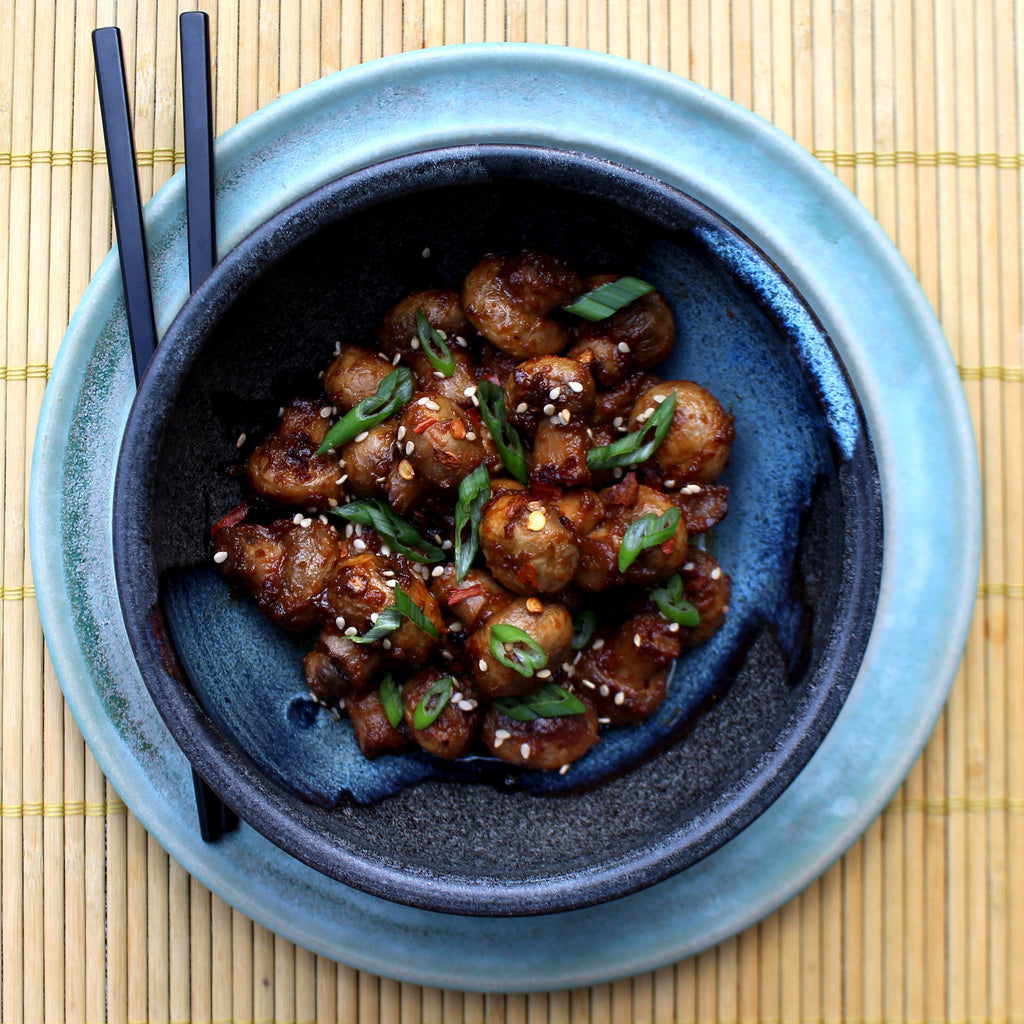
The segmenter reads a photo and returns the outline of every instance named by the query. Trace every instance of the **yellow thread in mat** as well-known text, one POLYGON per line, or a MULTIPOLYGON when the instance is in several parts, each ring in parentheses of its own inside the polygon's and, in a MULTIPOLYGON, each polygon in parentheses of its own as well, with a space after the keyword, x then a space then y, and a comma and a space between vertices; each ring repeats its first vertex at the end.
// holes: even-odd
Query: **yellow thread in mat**
POLYGON ((0 586, 0 600, 7 601, 17 601, 33 599, 36 597, 36 591, 33 585, 26 586, 14 586, 12 587, 0 586))
MULTIPOLYGON (((97 165, 106 165, 106 152, 86 147, 67 151, 38 150, 22 153, 0 152, 0 167, 24 168, 39 165, 47 165, 55 167, 66 166, 76 163, 85 163, 97 165)), ((163 163, 184 164, 184 151, 167 148, 160 148, 151 150, 137 150, 136 155, 137 163, 141 166, 149 167, 163 163)))
POLYGON ((1000 582, 979 583, 977 590, 977 596, 980 598, 991 596, 1014 598, 1024 598, 1024 585, 1018 584, 1012 584, 1000 582))
POLYGON ((982 798, 948 797, 940 798, 895 798, 885 809, 886 815, 899 815, 911 812, 922 812, 935 815, 945 815, 964 812, 983 813, 1019 814, 1024 813, 1024 798, 994 796, 982 798))
POLYGON ((842 167, 851 167, 865 165, 880 167, 903 165, 911 165, 923 167, 950 166, 961 168, 977 168, 985 166, 1017 170, 1024 168, 1024 154, 972 153, 959 153, 951 151, 931 152, 900 151, 886 152, 867 151, 843 152, 833 150, 815 149, 812 154, 820 161, 842 167))
POLYGON ((89 817, 104 817, 110 815, 127 813, 127 806, 119 800, 93 802, 77 801, 58 803, 26 802, 18 804, 0 804, 0 817, 6 818, 46 817, 53 818, 84 816, 89 817))
POLYGON ((1020 367, 991 365, 987 366, 958 367, 958 371, 962 380, 973 381, 984 379, 995 379, 1005 382, 1018 383, 1024 380, 1024 368, 1020 367))
POLYGON ((0 379, 10 381, 33 379, 48 379, 53 367, 45 363, 32 363, 27 365, 17 366, 0 366, 0 379))

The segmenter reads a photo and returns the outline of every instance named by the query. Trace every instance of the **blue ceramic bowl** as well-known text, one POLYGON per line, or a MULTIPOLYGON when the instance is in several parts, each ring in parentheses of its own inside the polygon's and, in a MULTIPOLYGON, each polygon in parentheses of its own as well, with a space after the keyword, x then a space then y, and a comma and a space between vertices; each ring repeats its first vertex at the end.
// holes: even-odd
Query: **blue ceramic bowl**
POLYGON ((555 912, 605 901, 654 883, 698 861, 744 828, 793 780, 827 733, 857 673, 873 622, 882 554, 882 513, 876 463, 862 413, 840 359, 814 314, 774 264, 742 234, 700 203, 648 175, 591 156, 540 148, 494 145, 424 152, 376 165, 323 186, 267 222, 226 256, 168 329, 132 408, 118 464, 114 506, 115 569, 129 639, 156 706, 195 769, 232 809, 276 844, 323 873, 381 897, 437 911, 496 916, 555 912), (731 486, 730 513, 706 542, 733 579, 728 622, 710 642, 677 660, 666 705, 643 726, 614 729, 564 776, 519 772, 482 757, 444 766, 412 754, 363 760, 346 721, 337 722, 308 698, 301 674, 302 645, 269 625, 249 601, 231 592, 210 565, 209 526, 241 499, 236 439, 268 431, 282 402, 313 386, 337 339, 370 339, 384 310, 418 287, 454 286, 482 253, 526 245, 560 254, 586 274, 608 269, 636 274, 654 283, 673 308, 679 337, 661 375, 704 383, 736 417, 737 439, 725 482, 731 486))

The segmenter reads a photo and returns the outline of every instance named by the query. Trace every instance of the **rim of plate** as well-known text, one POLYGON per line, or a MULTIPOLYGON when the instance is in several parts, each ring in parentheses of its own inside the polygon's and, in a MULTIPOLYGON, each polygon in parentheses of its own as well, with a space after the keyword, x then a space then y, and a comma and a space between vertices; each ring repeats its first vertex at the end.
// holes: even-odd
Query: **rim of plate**
MULTIPOLYGON (((468 142, 522 142, 576 149, 648 172, 704 202, 754 240, 782 269, 823 322, 845 363, 869 422, 882 481, 886 540, 877 622, 857 681, 832 730, 799 777, 757 821, 711 856, 663 883, 612 903, 542 918, 465 918, 406 908, 358 893, 305 867, 247 829, 208 847, 197 837, 189 788, 177 802, 154 799, 168 780, 147 775, 143 754, 157 757, 173 783, 182 781, 187 763, 166 732, 142 738, 120 734, 104 710, 85 638, 76 629, 61 516, 51 512, 67 484, 76 411, 94 415, 87 389, 103 369, 118 386, 94 397, 106 429, 119 438, 134 389, 121 314, 116 250, 107 256, 72 318, 45 395, 34 457, 30 501, 32 561, 45 635, 70 708, 102 769, 140 821, 180 863, 219 896, 260 923, 305 947, 362 969, 416 983, 488 991, 530 991, 589 984, 656 968, 713 944, 761 918, 819 875, 872 822, 922 749, 945 700, 967 635, 980 559, 980 485, 973 430, 950 350, 922 290, 884 232, 849 191, 807 152, 759 116, 676 75, 616 57, 542 44, 455 45, 388 57, 337 73, 278 99, 226 132, 216 143, 218 234, 230 246, 299 196, 332 178, 391 156, 468 142), (494 969, 511 945, 521 971, 515 978, 494 969), (958 550, 958 574, 950 573, 930 552, 958 550)), ((189 292, 184 254, 183 172, 177 173, 146 207, 158 328, 162 334, 189 292)), ((145 693, 120 622, 107 622, 105 655, 129 701, 145 693)), ((101 526, 108 523, 112 471, 94 460, 87 465, 95 508, 82 523, 97 535, 94 555, 105 570, 101 526)), ((108 599, 113 574, 95 582, 99 603, 108 599)))

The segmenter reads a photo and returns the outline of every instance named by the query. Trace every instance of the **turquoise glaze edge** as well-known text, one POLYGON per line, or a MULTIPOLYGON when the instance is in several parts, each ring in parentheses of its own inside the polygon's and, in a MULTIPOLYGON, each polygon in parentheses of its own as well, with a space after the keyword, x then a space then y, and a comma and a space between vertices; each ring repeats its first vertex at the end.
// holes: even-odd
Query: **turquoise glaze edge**
MULTIPOLYGON (((69 705, 104 772, 150 832, 199 880, 251 918, 306 947, 355 967, 417 983, 474 990, 531 991, 595 983, 662 966, 725 938, 774 909, 823 871, 869 824, 909 770, 939 714, 962 650, 973 604, 980 550, 980 489, 973 434, 958 376, 938 323, 912 275, 881 229, 831 174, 768 123, 709 91, 663 71, 586 51, 522 44, 485 44, 441 48, 388 58, 331 76, 269 105, 217 140, 218 228, 223 244, 232 246, 261 221, 316 185, 380 159, 443 145, 485 141, 537 143, 578 149, 650 172, 708 204, 753 238, 794 282, 834 338, 872 428, 882 483, 887 543, 877 621, 859 678, 832 731, 801 775, 766 813, 720 851, 674 878, 615 903, 549 917, 501 920, 454 917, 406 908, 356 892, 306 868, 245 828, 217 845, 203 846, 196 830, 188 765, 159 722, 130 655, 112 590, 109 530, 112 460, 133 393, 115 252, 106 259, 72 319, 47 389, 33 464, 30 524, 34 574, 47 641, 69 705), (932 552, 958 551, 956 576, 932 552), (563 130, 564 124, 587 124, 586 136, 563 130), (511 949, 518 973, 507 970, 511 949)), ((159 327, 163 332, 187 293, 182 176, 179 172, 146 208, 159 327)))

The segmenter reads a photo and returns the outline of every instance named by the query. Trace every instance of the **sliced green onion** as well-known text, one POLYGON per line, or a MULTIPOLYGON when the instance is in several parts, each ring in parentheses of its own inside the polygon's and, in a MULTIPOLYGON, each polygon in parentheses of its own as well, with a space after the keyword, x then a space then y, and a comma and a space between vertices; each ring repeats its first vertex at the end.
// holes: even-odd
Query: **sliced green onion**
POLYGON ((454 692, 454 679, 449 676, 437 681, 430 686, 416 707, 413 718, 413 728, 419 731, 425 730, 434 723, 449 702, 454 692))
POLYGON ((372 527, 392 549, 414 560, 430 564, 444 561, 445 555, 441 548, 423 538, 413 527, 398 516, 387 503, 377 499, 361 499, 329 510, 330 513, 359 524, 372 527))
POLYGON ((371 629, 365 634, 361 636, 353 636, 349 637, 355 644, 367 644, 375 642, 385 637, 400 626, 402 617, 401 612, 392 604, 380 612, 371 629))
POLYGON ((676 507, 671 507, 659 516, 649 513, 642 516, 632 522, 625 532, 618 554, 618 570, 623 573, 639 556, 646 549, 665 543, 673 537, 681 519, 681 511, 676 507))
POLYGON ((566 311, 590 321, 599 321, 605 319, 637 299, 654 291, 654 286, 635 277, 626 276, 599 286, 562 308, 566 311))
POLYGON ((317 452, 319 455, 343 445, 363 432, 372 429, 406 405, 413 395, 415 384, 413 372, 407 367, 400 367, 387 375, 381 382, 375 394, 362 400, 342 417, 327 433, 317 452))
POLYGON ((518 627, 504 623, 498 623, 490 626, 490 651, 497 661, 506 667, 511 668, 524 677, 532 677, 534 673, 547 665, 547 655, 535 639, 518 627), (525 651, 518 644, 526 647, 525 651))
POLYGON ((394 679, 392 674, 388 673, 381 682, 379 689, 379 697, 387 719, 393 728, 398 728, 404 718, 404 709, 401 694, 401 689, 394 679))
POLYGON ((510 474, 522 483, 528 482, 526 459, 522 441, 516 429, 508 422, 504 404, 504 391, 492 381, 484 380, 478 384, 476 395, 478 399, 481 418, 491 434, 503 463, 510 474))
POLYGON ((673 390, 657 408, 639 430, 629 433, 609 444, 591 449, 587 455, 587 465, 592 470, 603 470, 635 466, 651 458, 666 436, 673 420, 676 404, 677 391, 673 390), (653 434, 648 441, 647 436, 653 434))
POLYGON ((684 586, 681 576, 677 573, 667 581, 663 587, 653 590, 651 596, 661 614, 667 619, 687 627, 697 627, 700 623, 700 613, 694 605, 683 598, 684 586))
POLYGON ((416 309, 417 335, 424 352, 435 369, 447 378, 453 374, 455 367, 455 359, 442 333, 433 327, 429 322, 421 307, 416 309))
POLYGON ((434 639, 438 639, 438 631, 419 605, 414 602, 403 590, 400 586, 396 586, 394 590, 395 596, 394 605, 400 613, 409 619, 420 629, 434 639))
POLYGON ((523 722, 533 721, 540 717, 551 718, 584 714, 587 708, 579 698, 555 683, 548 683, 535 694, 526 696, 503 697, 492 700, 492 705, 509 718, 523 722))
POLYGON ((479 532, 483 508, 491 498, 490 476, 486 466, 481 465, 463 479, 460 483, 455 511, 454 561, 456 572, 456 581, 461 582, 471 566, 479 547, 479 532))
POLYGON ((595 631, 597 618, 596 613, 593 609, 587 608, 580 611, 573 619, 573 626, 571 644, 571 650, 581 650, 589 643, 595 631))

